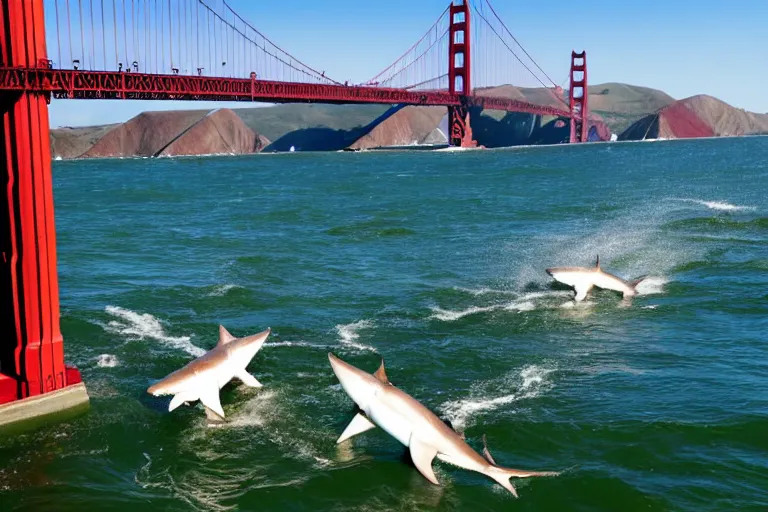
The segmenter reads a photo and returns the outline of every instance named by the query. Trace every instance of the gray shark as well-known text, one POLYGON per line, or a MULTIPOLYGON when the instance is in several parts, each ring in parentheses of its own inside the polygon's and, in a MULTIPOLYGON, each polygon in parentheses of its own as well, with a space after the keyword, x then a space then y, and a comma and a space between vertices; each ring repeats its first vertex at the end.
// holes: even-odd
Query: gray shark
POLYGON ((237 338, 230 334, 223 326, 219 326, 219 339, 216 346, 208 352, 148 388, 147 392, 154 396, 173 395, 168 411, 172 411, 182 404, 199 400, 204 405, 208 419, 223 420, 225 416, 219 397, 219 390, 234 377, 250 387, 257 388, 263 386, 253 376, 246 371, 246 367, 261 348, 272 330, 268 329, 258 334, 241 338, 237 338))
POLYGON ((557 472, 542 472, 505 468, 497 465, 486 446, 482 457, 468 445, 463 438, 433 413, 412 397, 391 384, 386 376, 383 359, 379 369, 373 375, 363 371, 329 353, 329 359, 333 370, 345 391, 360 409, 338 439, 337 444, 363 432, 379 426, 409 449, 414 464, 424 477, 433 484, 440 485, 431 466, 435 457, 454 466, 481 473, 493 479, 517 497, 517 492, 509 480, 512 477, 522 478, 538 476, 556 476, 557 472))
POLYGON ((595 287, 621 292, 625 299, 637 295, 636 286, 648 276, 644 276, 631 281, 626 281, 614 275, 604 271, 600 267, 600 260, 598 254, 595 266, 591 268, 581 267, 556 267, 546 269, 546 272, 556 280, 567 285, 574 287, 576 293, 575 298, 576 301, 583 301, 590 290, 595 287))

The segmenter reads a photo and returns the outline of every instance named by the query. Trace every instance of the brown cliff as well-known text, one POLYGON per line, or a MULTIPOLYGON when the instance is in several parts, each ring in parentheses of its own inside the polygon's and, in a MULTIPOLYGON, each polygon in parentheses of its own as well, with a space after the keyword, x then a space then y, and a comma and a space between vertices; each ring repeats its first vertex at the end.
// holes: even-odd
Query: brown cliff
POLYGON ((427 107, 408 106, 402 108, 377 125, 371 130, 352 144, 349 148, 356 149, 366 149, 385 146, 410 145, 416 143, 423 143, 433 132, 447 112, 446 107, 433 106, 427 107))
POLYGON ((81 156, 85 158, 100 157, 115 157, 154 156, 161 151, 182 133, 191 127, 206 115, 209 111, 201 110, 193 111, 170 111, 144 112, 111 130, 81 156))
POLYGON ((156 156, 206 155, 215 154, 249 154, 259 152, 265 145, 265 141, 246 125, 241 118, 230 109, 219 109, 211 112, 179 135, 170 143, 159 151, 156 156))

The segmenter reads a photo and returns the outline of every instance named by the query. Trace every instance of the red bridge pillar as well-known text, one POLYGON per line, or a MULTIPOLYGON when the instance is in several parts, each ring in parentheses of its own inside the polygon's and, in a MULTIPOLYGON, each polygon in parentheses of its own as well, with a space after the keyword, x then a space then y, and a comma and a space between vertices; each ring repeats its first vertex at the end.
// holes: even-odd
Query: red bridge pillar
POLYGON ((588 120, 588 92, 587 79, 586 52, 577 53, 572 50, 572 59, 570 73, 570 101, 569 103, 571 116, 570 131, 570 143, 587 142, 588 120))
POLYGON ((448 107, 449 123, 449 144, 461 147, 476 147, 476 141, 472 140, 467 99, 467 96, 471 94, 471 65, 470 10, 466 0, 457 0, 452 2, 449 11, 450 18, 449 31, 449 64, 448 68, 449 92, 460 96, 462 105, 448 107))
MULTIPOLYGON (((77 370, 65 367, 62 337, 59 318, 59 297, 56 264, 56 244, 51 177, 51 159, 47 97, 42 93, 1 91, 0 108, 2 113, 0 159, 0 302, 0 424, 50 413, 87 402, 88 398, 77 370)), ((0 67, 36 67, 47 63, 44 27, 43 0, 0 0, 0 67)))

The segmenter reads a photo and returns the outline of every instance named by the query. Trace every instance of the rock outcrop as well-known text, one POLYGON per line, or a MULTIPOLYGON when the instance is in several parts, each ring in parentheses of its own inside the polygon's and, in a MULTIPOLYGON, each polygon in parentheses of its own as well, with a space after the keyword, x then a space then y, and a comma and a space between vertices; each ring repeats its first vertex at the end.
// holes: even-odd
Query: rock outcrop
POLYGON ((269 142, 249 128, 235 112, 229 109, 219 109, 211 111, 200 110, 194 111, 169 111, 145 112, 124 123, 99 132, 93 129, 89 134, 91 138, 100 133, 101 137, 96 140, 86 149, 78 154, 78 150, 85 146, 88 141, 83 135, 76 143, 69 140, 74 138, 63 130, 53 130, 54 147, 67 147, 69 157, 93 158, 108 157, 147 157, 218 154, 248 154, 258 152, 269 142))
POLYGON ((179 135, 154 156, 208 155, 215 154, 249 154, 258 152, 267 144, 255 132, 245 125, 241 118, 230 109, 219 109, 211 112, 179 135))
POLYGON ((114 157, 155 156, 174 140, 182 133, 187 130, 206 115, 209 111, 203 110, 193 111, 169 111, 145 112, 114 128, 106 134, 81 156, 85 158, 114 157))
POLYGON ((368 149, 377 147, 437 143, 446 143, 447 139, 439 140, 439 134, 435 133, 437 127, 447 112, 446 107, 433 106, 427 107, 407 106, 397 110, 352 144, 349 148, 356 149, 368 149))

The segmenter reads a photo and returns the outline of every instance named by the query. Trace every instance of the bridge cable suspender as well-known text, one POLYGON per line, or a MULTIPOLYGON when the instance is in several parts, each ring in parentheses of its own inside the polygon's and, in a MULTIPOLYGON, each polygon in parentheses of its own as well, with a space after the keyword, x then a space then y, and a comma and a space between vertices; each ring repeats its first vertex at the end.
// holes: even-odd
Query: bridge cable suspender
POLYGON ((62 60, 61 45, 60 29, 59 14, 58 1, 56 1, 55 6, 56 26, 56 30, 58 45, 58 64, 59 68, 63 68, 62 60))
POLYGON ((514 36, 503 21, 498 15, 489 0, 485 0, 485 1, 496 19, 500 22, 501 25, 510 37, 515 41, 525 54, 544 75, 552 84, 553 86, 557 85, 538 64, 519 42, 514 36))

